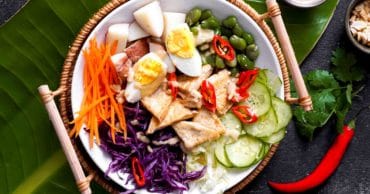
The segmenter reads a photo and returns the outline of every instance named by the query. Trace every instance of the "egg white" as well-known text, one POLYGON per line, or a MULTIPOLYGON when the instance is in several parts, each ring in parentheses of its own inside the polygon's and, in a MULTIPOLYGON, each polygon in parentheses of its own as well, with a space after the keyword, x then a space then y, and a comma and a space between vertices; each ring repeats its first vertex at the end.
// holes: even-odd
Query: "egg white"
POLYGON ((202 71, 202 64, 201 57, 197 49, 194 49, 193 56, 190 58, 183 58, 173 54, 169 53, 169 55, 173 63, 177 69, 186 75, 193 77, 197 77, 201 75, 202 71))

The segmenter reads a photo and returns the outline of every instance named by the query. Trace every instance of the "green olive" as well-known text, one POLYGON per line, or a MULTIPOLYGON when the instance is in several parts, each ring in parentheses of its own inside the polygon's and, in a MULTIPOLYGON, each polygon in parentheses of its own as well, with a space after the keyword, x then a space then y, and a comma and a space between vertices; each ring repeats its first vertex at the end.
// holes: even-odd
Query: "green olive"
POLYGON ((257 45, 253 44, 249 45, 248 45, 246 49, 246 55, 247 55, 249 59, 253 61, 257 59, 259 55, 259 51, 257 45))
POLYGON ((224 61, 228 67, 236 67, 237 65, 237 60, 235 56, 234 59, 230 61, 224 60, 224 61))
POLYGON ((207 59, 205 55, 204 54, 200 54, 201 58, 202 64, 203 65, 207 64, 207 59))
POLYGON ((235 77, 239 72, 239 69, 236 67, 234 67, 230 69, 231 75, 231 76, 235 77))
POLYGON ((200 19, 202 21, 209 18, 210 17, 214 17, 212 11, 208 9, 206 9, 202 11, 200 19))
POLYGON ((238 36, 241 37, 244 31, 240 25, 238 24, 236 24, 233 28, 233 33, 238 36))
POLYGON ((201 9, 197 8, 194 8, 188 12, 186 16, 186 20, 185 20, 188 25, 191 26, 199 21, 200 18, 202 13, 201 9))
POLYGON ((239 65, 242 69, 253 69, 254 67, 254 62, 249 59, 246 55, 242 54, 238 54, 237 57, 237 61, 239 65))
POLYGON ((209 29, 217 30, 216 29, 220 27, 219 23, 216 18, 212 17, 209 18, 201 22, 201 24, 200 24, 202 28, 209 29))
POLYGON ((222 69, 226 67, 225 66, 224 62, 222 58, 218 56, 216 56, 215 59, 215 65, 218 69, 222 69))
POLYGON ((242 35, 242 38, 246 41, 247 45, 255 44, 254 43, 254 38, 250 33, 246 32, 245 31, 242 35))
POLYGON ((221 32, 222 36, 226 36, 229 37, 233 35, 233 34, 232 30, 229 29, 223 26, 221 26, 220 30, 221 28, 221 32))
POLYGON ((241 38, 236 35, 232 35, 229 39, 231 45, 236 49, 240 50, 244 50, 246 47, 246 41, 242 38, 241 38))
POLYGON ((234 26, 237 24, 237 18, 234 16, 228 16, 227 18, 223 20, 222 24, 226 27, 231 29, 235 27, 234 26))

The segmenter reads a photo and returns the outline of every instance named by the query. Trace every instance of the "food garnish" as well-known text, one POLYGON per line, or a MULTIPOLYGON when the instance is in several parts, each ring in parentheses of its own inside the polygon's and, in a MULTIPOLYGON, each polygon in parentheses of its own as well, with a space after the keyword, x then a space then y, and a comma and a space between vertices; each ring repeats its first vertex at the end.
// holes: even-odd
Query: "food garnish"
POLYGON ((201 85, 200 91, 202 96, 202 100, 204 107, 211 111, 211 112, 215 112, 216 110, 216 95, 214 86, 206 80, 204 80, 201 85))
POLYGON ((328 179, 335 171, 339 165, 344 154, 355 133, 354 129, 355 127, 355 123, 353 119, 348 125, 344 125, 343 128, 342 133, 338 135, 329 149, 323 158, 314 171, 307 176, 297 181, 293 182, 284 183, 280 183, 269 181, 269 185, 274 189, 280 192, 289 193, 295 193, 304 192, 314 188, 318 186, 328 179))
POLYGON ((178 88, 177 84, 178 86, 176 75, 176 73, 174 72, 170 73, 168 73, 168 78, 167 76, 168 81, 168 85, 171 91, 171 95, 174 101, 176 99, 178 92, 178 88))
POLYGON ((352 100, 362 88, 358 83, 364 78, 364 73, 360 66, 356 65, 356 58, 352 53, 348 52, 338 47, 333 53, 331 60, 333 65, 331 71, 319 70, 315 70, 308 73, 304 76, 305 82, 307 84, 313 103, 314 111, 305 112, 302 108, 296 107, 294 110, 294 114, 298 131, 302 136, 312 139, 315 130, 320 127, 324 126, 330 119, 334 115, 336 115, 337 121, 337 130, 341 131, 343 127, 345 118, 352 104, 352 100))
POLYGON ((136 182, 136 183, 139 187, 143 187, 144 186, 146 181, 145 180, 144 171, 142 166, 138 158, 134 156, 131 159, 131 165, 132 173, 136 182))
POLYGON ((127 136, 126 123, 122 104, 117 102, 116 97, 116 91, 111 87, 114 85, 119 85, 121 81, 112 62, 111 62, 110 58, 115 51, 117 46, 117 41, 113 45, 105 44, 99 46, 95 38, 90 40, 89 47, 82 52, 85 60, 85 66, 83 72, 84 95, 78 116, 71 122, 75 125, 70 132, 70 136, 77 136, 84 123, 86 124, 86 128, 89 132, 90 140, 90 147, 92 147, 95 137, 97 144, 100 144, 99 131, 99 125, 103 122, 110 126, 110 131, 114 142, 116 132, 122 132, 125 138, 127 136), (118 119, 119 126, 116 126, 116 116, 118 119))
POLYGON ((224 39, 220 36, 219 35, 215 35, 212 42, 213 48, 218 56, 228 61, 232 61, 235 57, 235 53, 234 49, 228 41, 224 39))
POLYGON ((244 105, 237 105, 239 106, 235 106, 232 108, 232 112, 237 116, 242 123, 247 124, 253 123, 257 121, 258 119, 258 118, 255 114, 250 111, 249 107, 248 107, 244 105))

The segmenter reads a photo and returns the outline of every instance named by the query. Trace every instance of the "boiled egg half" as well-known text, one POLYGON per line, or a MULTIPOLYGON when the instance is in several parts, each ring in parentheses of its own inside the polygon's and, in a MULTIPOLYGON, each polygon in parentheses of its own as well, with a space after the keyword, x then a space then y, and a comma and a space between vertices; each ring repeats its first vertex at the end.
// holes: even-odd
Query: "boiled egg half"
POLYGON ((129 74, 128 82, 125 92, 125 97, 128 102, 133 103, 139 101, 142 97, 150 95, 156 91, 166 77, 166 71, 167 67, 160 57, 154 53, 148 53, 137 61, 133 67, 129 74))
POLYGON ((176 68, 186 75, 194 77, 200 76, 202 71, 202 64, 200 55, 195 45, 194 37, 187 24, 186 23, 182 23, 172 27, 168 32, 165 38, 165 42, 167 51, 172 61, 176 68))

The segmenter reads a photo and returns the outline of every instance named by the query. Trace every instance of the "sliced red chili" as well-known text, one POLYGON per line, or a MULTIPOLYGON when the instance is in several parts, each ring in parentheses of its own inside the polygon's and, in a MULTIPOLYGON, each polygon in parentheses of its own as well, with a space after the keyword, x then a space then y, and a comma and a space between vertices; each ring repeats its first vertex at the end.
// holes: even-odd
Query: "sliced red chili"
POLYGON ((248 96, 248 91, 249 87, 253 84, 256 79, 258 75, 259 71, 258 69, 252 69, 254 70, 249 70, 241 72, 237 84, 238 87, 237 92, 240 96, 243 99, 247 98, 249 95, 248 96))
POLYGON ((213 84, 210 83, 206 80, 204 80, 201 85, 201 89, 200 90, 202 97, 203 104, 206 108, 212 112, 215 112, 216 110, 216 97, 215 90, 213 84))
POLYGON ((235 106, 232 108, 232 112, 238 117, 240 121, 246 124, 248 124, 256 122, 258 119, 258 118, 255 114, 250 111, 249 107, 248 107, 244 105, 238 105, 240 106, 235 106))
POLYGON ((132 171, 134 178, 134 179, 136 183, 139 187, 143 187, 145 184, 146 180, 144 175, 144 171, 142 166, 138 158, 134 156, 133 158, 132 156, 131 163, 132 171))
POLYGON ((213 38, 212 44, 215 51, 217 55, 224 59, 228 61, 232 61, 235 57, 235 53, 234 49, 228 41, 224 39, 219 35, 215 35, 213 38))
POLYGON ((171 95, 174 101, 176 99, 178 91, 177 80, 176 73, 174 72, 170 73, 168 75, 168 85, 171 91, 171 95))

